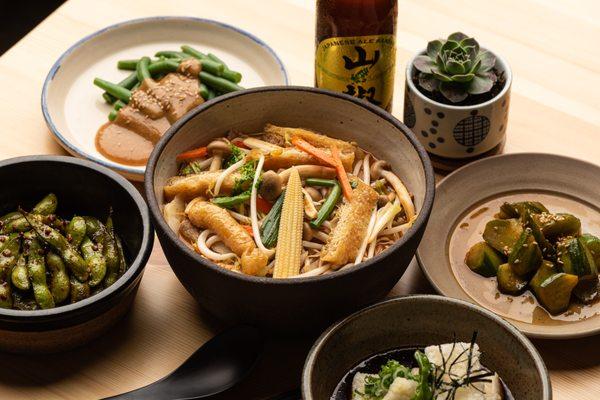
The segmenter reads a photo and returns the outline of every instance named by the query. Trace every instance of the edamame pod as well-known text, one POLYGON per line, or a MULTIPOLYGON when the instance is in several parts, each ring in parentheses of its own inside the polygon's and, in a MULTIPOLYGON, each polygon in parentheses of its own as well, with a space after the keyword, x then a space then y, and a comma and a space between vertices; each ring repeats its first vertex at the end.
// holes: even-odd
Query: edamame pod
POLYGON ((32 214, 47 215, 54 214, 56 211, 58 202, 57 197, 54 193, 50 193, 34 206, 31 212, 32 214))
POLYGON ((67 226, 66 230, 67 234, 67 239, 70 240, 71 245, 75 248, 79 248, 86 234, 86 222, 84 218, 79 216, 74 216, 71 220, 67 226))
POLYGON ((45 260, 42 249, 37 239, 33 239, 29 243, 27 269, 31 282, 36 303, 43 309, 53 308, 55 305, 54 299, 46 281, 46 275, 45 260))
POLYGON ((71 276, 70 281, 70 295, 71 303, 74 303, 84 299, 90 297, 91 290, 88 282, 81 282, 71 276))
POLYGON ((61 303, 68 297, 70 289, 69 277, 64 263, 61 257, 51 251, 46 254, 46 263, 51 274, 50 285, 50 290, 55 303, 61 303))
POLYGON ((17 259, 17 261, 12 271, 11 276, 11 280, 13 285, 19 289, 24 291, 29 290, 31 286, 30 283, 27 268, 27 261, 25 255, 22 253, 20 253, 17 259))
POLYGON ((86 236, 81 243, 81 251, 90 271, 89 286, 94 287, 101 283, 105 277, 107 272, 107 263, 99 249, 98 245, 95 244, 86 236))
POLYGON ((9 280, 9 273, 16 260, 20 245, 20 239, 18 234, 11 234, 8 238, 2 245, 0 249, 0 308, 11 308, 13 302, 11 286, 9 280))
POLYGON ((41 239, 57 251, 64 261, 67 266, 80 281, 87 281, 89 274, 87 264, 78 252, 76 248, 73 247, 61 233, 49 226, 40 222, 34 218, 30 214, 20 210, 41 239))
POLYGON ((113 284, 117 280, 119 276, 120 262, 119 253, 115 237, 112 219, 110 216, 107 221, 107 226, 109 226, 111 230, 105 228, 105 238, 103 250, 103 254, 106 261, 107 274, 105 280, 105 286, 107 287, 113 284))
POLYGON ((40 309, 35 300, 28 295, 17 292, 12 293, 13 301, 13 308, 29 311, 40 309))
POLYGON ((123 274, 127 269, 127 263, 125 258, 124 251, 121 238, 115 233, 115 239, 118 251, 119 257, 119 276, 123 274))

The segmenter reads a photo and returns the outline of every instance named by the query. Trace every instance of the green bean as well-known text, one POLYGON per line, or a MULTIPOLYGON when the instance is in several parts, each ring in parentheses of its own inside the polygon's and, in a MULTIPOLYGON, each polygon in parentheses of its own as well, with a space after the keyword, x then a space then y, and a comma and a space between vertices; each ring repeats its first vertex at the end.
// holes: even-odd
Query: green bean
POLYGON ((13 265, 16 263, 16 258, 18 254, 20 246, 20 239, 18 234, 11 234, 2 244, 0 251, 0 308, 11 308, 13 299, 11 285, 9 281, 9 274, 13 265))
POLYGON ((43 309, 53 308, 55 306, 54 299, 46 281, 46 275, 45 260, 42 249, 37 239, 29 240, 28 256, 27 269, 31 282, 36 303, 43 309))
POLYGON ((60 256, 50 250, 46 256, 46 263, 51 274, 50 285, 50 290, 55 303, 61 303, 68 297, 70 289, 69 277, 64 263, 60 256))
POLYGON ((332 187, 336 185, 338 181, 330 179, 312 178, 306 178, 305 182, 307 186, 317 186, 332 187))
POLYGON ((246 191, 242 193, 234 196, 230 196, 216 197, 212 199, 213 203, 221 207, 230 208, 245 202, 250 199, 250 191, 246 191))
POLYGON ((207 86, 208 92, 208 94, 206 100, 210 100, 215 98, 217 95, 215 91, 211 88, 208 88, 207 86))
POLYGON ((199 75, 202 82, 214 89, 220 92, 225 93, 241 90, 245 89, 244 88, 228 80, 215 76, 204 71, 201 71, 199 75))
POLYGON ((106 260, 106 264, 107 272, 105 280, 105 286, 107 287, 113 284, 119 278, 120 263, 119 250, 115 236, 112 218, 110 215, 107 222, 105 237, 105 241, 103 249, 103 255, 106 260))
POLYGON ((125 106, 126 106, 126 104, 120 100, 118 100, 114 103, 114 107, 109 114, 108 118, 110 121, 114 121, 116 118, 118 114, 118 111, 125 106))
POLYGON ((189 55, 200 60, 209 58, 206 54, 205 54, 187 45, 183 45, 182 44, 181 49, 184 53, 189 55))
POLYGON ((37 234, 40 238, 57 251, 73 274, 81 281, 87 281, 89 274, 86 263, 78 252, 76 248, 74 248, 62 234, 55 229, 33 218, 30 214, 20 210, 26 218, 37 234))
POLYGON ((213 75, 220 77, 223 73, 225 69, 224 69, 223 65, 209 59, 203 59, 199 61, 202 67, 202 71, 204 71, 213 75))
POLYGON ((112 122, 112 121, 116 120, 116 119, 118 115, 118 111, 114 109, 110 111, 108 115, 108 120, 112 122))
POLYGON ((129 89, 99 78, 94 78, 94 84, 107 92, 113 96, 127 103, 129 103, 131 96, 131 92, 129 89))
POLYGON ((209 91, 206 85, 202 83, 200 83, 199 86, 199 93, 201 97, 205 100, 207 100, 208 99, 209 91))
POLYGON ((183 59, 192 57, 190 55, 183 52, 175 51, 160 51, 156 53, 155 54, 156 57, 164 57, 170 59, 174 58, 177 59, 183 59))
POLYGON ((44 215, 54 214, 56 212, 58 201, 56 195, 52 193, 47 194, 42 200, 35 205, 32 210, 31 213, 35 214, 44 215))
POLYGON ((86 222, 84 218, 79 216, 74 216, 71 220, 66 229, 67 235, 67 240, 70 240, 71 245, 76 248, 79 248, 86 234, 86 222))
POLYGON ((341 192, 342 192, 340 184, 336 181, 335 185, 332 187, 331 191, 321 207, 318 212, 316 219, 310 222, 310 225, 314 228, 319 228, 322 224, 330 215, 333 211, 341 196, 341 192))
POLYGON ((241 73, 229 69, 225 62, 224 62, 219 58, 215 55, 211 53, 210 53, 206 56, 212 60, 221 64, 224 66, 224 70, 222 74, 223 78, 233 82, 235 83, 239 83, 241 81, 242 77, 241 73))
MULTIPOLYGON (((137 77, 137 73, 134 71, 124 79, 117 84, 120 86, 122 86, 128 89, 133 90, 134 86, 139 83, 137 77)), ((117 100, 115 97, 105 92, 104 94, 103 92, 103 97, 107 103, 112 104, 114 104, 117 100)))
POLYGON ((123 70, 136 70, 137 64, 139 60, 140 59, 127 59, 125 60, 119 60, 117 63, 117 68, 123 70))
POLYGON ((84 299, 90 297, 91 290, 88 282, 81 282, 71 276, 70 281, 70 295, 71 303, 74 303, 84 299))
POLYGON ((90 287, 94 287, 101 283, 105 277, 107 272, 107 267, 106 262, 97 244, 95 244, 86 236, 81 243, 81 249, 84 259, 88 265, 88 269, 90 270, 90 278, 88 282, 90 287))
POLYGON ((273 206, 264 219, 262 223, 260 232, 263 243, 265 247, 270 248, 275 246, 277 239, 283 204, 285 192, 285 190, 283 190, 279 197, 275 202, 273 206))
POLYGON ((150 63, 150 59, 147 57, 142 57, 138 63, 137 62, 136 71, 138 81, 142 82, 146 79, 151 79, 151 75, 148 69, 150 63))
POLYGON ((178 67, 179 67, 179 63, 173 60, 169 59, 167 60, 163 60, 155 62, 149 65, 148 69, 151 75, 154 76, 163 73, 173 72, 177 71, 178 67))
POLYGON ((20 253, 11 274, 11 279, 14 286, 21 290, 25 291, 30 289, 30 283, 27 268, 27 261, 25 255, 22 253, 20 253))

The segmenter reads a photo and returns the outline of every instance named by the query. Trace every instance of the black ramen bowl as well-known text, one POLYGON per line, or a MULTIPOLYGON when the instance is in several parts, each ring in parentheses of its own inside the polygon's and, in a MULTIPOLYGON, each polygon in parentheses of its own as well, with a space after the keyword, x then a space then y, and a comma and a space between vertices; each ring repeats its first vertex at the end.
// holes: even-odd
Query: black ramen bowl
POLYGON ((410 130, 390 114, 361 100, 345 95, 319 89, 300 87, 263 87, 221 96, 194 109, 170 128, 154 149, 146 168, 145 187, 149 206, 162 247, 171 266, 179 279, 200 305, 219 318, 231 323, 241 322, 254 324, 284 333, 313 331, 323 328, 339 317, 380 299, 387 294, 403 274, 414 255, 423 234, 431 209, 434 196, 434 175, 427 153, 410 130), (163 187, 167 179, 177 174, 176 154, 206 144, 214 138, 226 135, 228 131, 257 132, 267 123, 311 129, 340 139, 351 140, 377 157, 389 161, 395 173, 399 175, 413 194, 418 215, 413 227, 397 242, 383 253, 357 266, 326 275, 308 278, 278 279, 248 276, 224 269, 197 254, 179 239, 177 234, 170 229, 162 215, 163 187))
POLYGON ((342 379, 351 369, 372 356, 392 350, 411 348, 454 342, 470 342, 474 332, 478 333, 476 341, 480 349, 482 365, 498 374, 516 400, 549 400, 553 398, 549 375, 543 360, 531 342, 511 324, 482 307, 460 300, 432 295, 416 295, 390 299, 359 311, 338 322, 325 331, 312 348, 305 362, 302 380, 302 392, 304 400, 330 399, 336 391, 336 399, 345 397, 335 390, 342 379))
POLYGON ((92 215, 104 219, 112 206, 114 227, 122 239, 129 268, 113 285, 82 301, 45 310, 26 311, 0 308, 0 350, 20 353, 53 352, 75 347, 83 344, 100 335, 126 313, 135 295, 142 277, 143 270, 152 249, 154 235, 147 206, 137 189, 122 177, 106 168, 91 162, 63 156, 29 156, 0 161, 0 179, 4 188, 0 193, 0 215, 16 210, 20 206, 27 210, 50 191, 58 196, 58 215, 69 217, 75 215, 92 215))

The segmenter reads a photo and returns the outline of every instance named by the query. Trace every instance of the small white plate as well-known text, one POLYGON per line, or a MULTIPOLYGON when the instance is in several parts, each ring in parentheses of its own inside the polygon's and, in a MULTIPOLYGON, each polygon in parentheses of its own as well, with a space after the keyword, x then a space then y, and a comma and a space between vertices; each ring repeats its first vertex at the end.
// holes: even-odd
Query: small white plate
POLYGON ((240 86, 251 87, 289 84, 287 74, 281 60, 269 46, 253 35, 237 28, 217 21, 188 17, 152 17, 123 22, 105 28, 82 39, 66 51, 54 64, 45 81, 42 92, 42 111, 48 127, 59 143, 72 155, 91 160, 115 170, 131 180, 142 181, 145 166, 128 166, 117 163, 106 158, 97 151, 95 145, 95 136, 98 129, 106 120, 111 108, 102 98, 102 90, 93 85, 93 78, 98 77, 117 83, 131 72, 118 70, 116 66, 118 60, 152 56, 159 50, 180 50, 180 45, 187 44, 203 52, 211 52, 221 58, 231 69, 241 72, 243 76, 240 86))

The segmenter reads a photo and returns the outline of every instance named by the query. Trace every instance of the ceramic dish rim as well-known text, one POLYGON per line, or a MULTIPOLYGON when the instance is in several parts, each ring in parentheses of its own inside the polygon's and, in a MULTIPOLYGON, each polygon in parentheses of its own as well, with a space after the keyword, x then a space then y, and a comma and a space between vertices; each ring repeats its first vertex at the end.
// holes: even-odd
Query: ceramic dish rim
MULTIPOLYGON (((475 304, 493 313, 506 320, 510 323, 520 327, 521 332, 531 338, 546 339, 573 339, 591 336, 600 333, 600 324, 595 328, 579 332, 567 333, 549 333, 533 332, 526 328, 533 325, 525 322, 518 321, 508 317, 501 317, 497 314, 481 305, 461 288, 465 295, 473 300, 470 304, 475 304)), ((577 162, 588 166, 595 169, 600 169, 600 166, 587 161, 552 153, 526 152, 520 153, 509 153, 490 156, 473 162, 461 167, 444 177, 436 186, 436 190, 449 178, 453 177, 457 174, 463 173, 463 169, 471 167, 478 167, 480 163, 484 163, 491 159, 519 157, 537 157, 541 156, 546 157, 559 158, 571 162, 577 162)), ((420 245, 415 255, 418 265, 432 287, 439 295, 450 298, 455 298, 450 296, 445 293, 436 285, 430 272, 426 267, 422 259, 420 245)), ((475 204, 483 198, 472 203, 475 204)), ((600 314, 595 317, 600 319, 600 314)), ((488 199, 494 197, 488 195, 488 199)), ((573 198, 573 196, 568 197, 573 198)))
POLYGON ((83 37, 68 48, 53 64, 46 77, 43 84, 41 96, 41 108, 44 119, 48 128, 62 147, 72 154, 97 163, 103 166, 119 172, 133 176, 142 177, 144 176, 146 164, 140 171, 139 166, 129 166, 122 164, 110 162, 95 155, 91 154, 77 146, 65 137, 56 126, 48 109, 48 93, 49 87, 62 64, 72 53, 82 47, 87 42, 96 37, 129 25, 143 24, 154 21, 191 21, 195 23, 212 25, 227 29, 246 37, 260 46, 270 53, 273 59, 278 65, 284 79, 284 84, 289 86, 289 77, 286 69, 281 59, 273 49, 265 42, 250 32, 229 24, 210 19, 196 17, 182 16, 154 16, 152 17, 137 18, 116 23, 105 27, 83 37))

